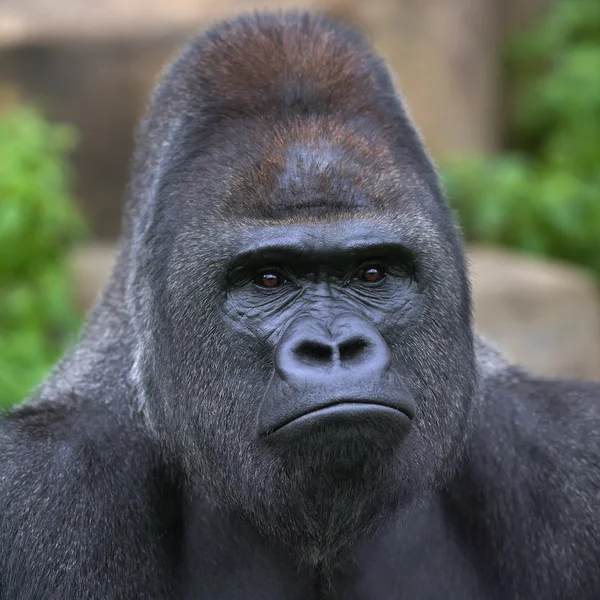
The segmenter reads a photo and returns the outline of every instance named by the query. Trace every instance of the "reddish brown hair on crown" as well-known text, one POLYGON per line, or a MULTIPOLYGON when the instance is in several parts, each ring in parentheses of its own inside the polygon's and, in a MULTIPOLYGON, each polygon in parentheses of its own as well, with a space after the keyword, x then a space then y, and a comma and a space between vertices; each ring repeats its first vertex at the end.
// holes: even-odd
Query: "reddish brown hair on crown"
POLYGON ((205 34, 195 73, 204 95, 214 102, 213 108, 250 114, 261 111, 265 107, 319 107, 324 110, 344 108, 355 113, 373 108, 377 98, 393 92, 386 67, 359 35, 349 28, 322 15, 289 13, 269 14, 258 13, 251 17, 242 17, 218 26, 205 34))

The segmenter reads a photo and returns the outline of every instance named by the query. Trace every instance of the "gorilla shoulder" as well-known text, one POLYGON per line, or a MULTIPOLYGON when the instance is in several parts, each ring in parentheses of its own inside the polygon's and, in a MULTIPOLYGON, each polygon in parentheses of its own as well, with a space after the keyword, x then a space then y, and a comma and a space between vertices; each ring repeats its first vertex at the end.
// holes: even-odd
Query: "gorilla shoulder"
MULTIPOLYGON (((102 405, 69 401, 19 407, 0 418, 0 598, 40 598, 43 589, 43 598, 86 598, 91 585, 103 592, 101 597, 136 597, 136 572, 147 579, 160 563, 156 558, 160 535, 151 524, 158 514, 168 518, 170 498, 164 496, 166 475, 148 442, 130 419, 122 419, 102 405), (116 538, 129 557, 125 566, 113 549, 116 538), (112 580, 105 578, 95 585, 99 566, 114 573, 112 580), (150 554, 135 552, 136 544, 145 544, 150 554), (161 499, 153 507, 149 502, 149 498, 161 499)), ((157 589, 161 588, 160 577, 157 573, 157 589)))
POLYGON ((104 405, 75 398, 70 398, 64 401, 57 400, 23 404, 2 415, 0 422, 0 466, 3 472, 2 482, 11 481, 11 474, 18 478, 21 470, 43 467, 41 471, 52 472, 56 477, 60 472, 64 477, 73 470, 79 476, 85 476, 84 470, 109 467, 114 476, 118 473, 117 465, 122 470, 126 459, 123 452, 142 454, 145 441, 141 428, 136 428, 132 419, 122 417, 104 405))
POLYGON ((562 502, 571 519, 576 520, 592 510, 596 514, 600 507, 597 491, 600 478, 600 385, 596 383, 563 379, 548 379, 535 376, 507 363, 486 344, 487 349, 478 348, 478 361, 483 374, 483 391, 482 410, 477 414, 470 445, 478 451, 469 453, 469 461, 482 470, 481 476, 515 484, 523 489, 535 489, 532 498, 539 494, 545 497, 537 509, 554 504, 553 509, 544 515, 557 514, 557 507, 562 502), (514 478, 521 473, 522 479, 514 478))
MULTIPOLYGON (((577 448, 600 456, 600 383, 565 379, 542 378, 531 374, 513 365, 505 364, 500 368, 485 375, 489 366, 480 358, 479 362, 483 370, 484 408, 479 415, 480 420, 474 430, 485 434, 493 420, 495 426, 503 421, 519 424, 523 437, 522 441, 538 439, 543 440, 543 444, 557 453, 552 460, 565 460, 577 448), (558 451, 561 446, 564 452, 558 451)), ((595 467, 600 477, 600 463, 595 463, 595 467)))
MULTIPOLYGON (((566 440, 570 438, 583 441, 581 435, 585 429, 596 432, 600 443, 600 383, 566 379, 545 378, 533 375, 510 363, 494 348, 486 341, 478 337, 476 341, 476 349, 477 359, 482 375, 484 395, 488 400, 489 408, 498 412, 500 408, 509 405, 529 416, 528 419, 539 419, 544 431, 554 430, 566 440)), ((482 415, 489 415, 489 411, 482 411, 482 415)), ((595 449, 600 452, 600 445, 595 449)))
POLYGON ((454 522, 475 544, 477 551, 503 557, 499 577, 508 597, 518 597, 526 589, 544 598, 595 598, 600 586, 600 522, 598 518, 600 511, 600 385, 586 382, 537 378, 515 367, 488 360, 489 354, 479 360, 484 375, 482 409, 477 414, 462 466, 450 487, 454 522), (493 535, 493 540, 482 536, 482 523, 486 523, 493 535), (566 569, 571 571, 571 576, 559 575, 566 569))

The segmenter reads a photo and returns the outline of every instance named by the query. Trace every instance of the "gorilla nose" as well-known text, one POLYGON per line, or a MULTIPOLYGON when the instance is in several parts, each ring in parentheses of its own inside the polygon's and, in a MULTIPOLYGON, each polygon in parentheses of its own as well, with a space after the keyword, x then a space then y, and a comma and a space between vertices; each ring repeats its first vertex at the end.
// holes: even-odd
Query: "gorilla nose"
POLYGON ((275 370, 267 388, 258 415, 258 431, 272 440, 299 439, 316 424, 324 425, 336 423, 345 427, 375 427, 385 434, 404 435, 412 419, 412 396, 391 367, 391 355, 388 346, 376 328, 367 321, 357 316, 339 317, 329 324, 312 317, 303 317, 292 322, 282 336, 275 350, 275 370))
POLYGON ((275 357, 276 369, 283 380, 298 385, 315 383, 318 379, 330 377, 335 374, 352 379, 359 378, 380 378, 389 368, 391 359, 389 349, 379 333, 370 323, 358 318, 346 317, 337 319, 328 327, 313 320, 296 323, 286 333, 280 342, 275 357))
POLYGON ((358 363, 366 359, 369 350, 372 346, 366 338, 356 336, 351 338, 337 342, 325 339, 311 340, 301 340, 296 347, 292 348, 292 360, 296 359, 303 362, 303 363, 326 367, 338 364, 344 366, 348 365, 352 362, 358 363))

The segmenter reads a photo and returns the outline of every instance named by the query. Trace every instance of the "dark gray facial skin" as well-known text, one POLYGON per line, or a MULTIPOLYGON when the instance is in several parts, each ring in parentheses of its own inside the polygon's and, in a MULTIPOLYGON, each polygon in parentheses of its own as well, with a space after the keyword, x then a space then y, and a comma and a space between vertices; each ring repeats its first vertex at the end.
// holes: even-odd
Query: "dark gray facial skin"
POLYGON ((539 380, 510 365, 473 332, 470 296, 462 240, 431 163, 382 62, 359 35, 323 17, 287 13, 247 17, 217 25, 191 43, 163 74, 138 133, 121 251, 110 282, 88 320, 79 341, 27 403, 0 418, 0 600, 75 599, 86 600, 514 600, 600 599, 600 390, 593 384, 539 380))
POLYGON ((230 272, 225 310, 233 326, 246 334, 267 337, 273 344, 273 373, 258 412, 258 433, 271 441, 279 440, 286 446, 294 436, 307 436, 316 427, 322 430, 326 422, 350 424, 367 420, 385 432, 390 430, 402 435, 409 426, 414 412, 413 393, 403 385, 401 376, 392 365, 392 355, 384 336, 391 330, 409 324, 420 306, 413 256, 390 234, 386 237, 378 227, 371 232, 371 223, 356 221, 341 232, 338 224, 294 226, 290 236, 290 227, 264 227, 251 231, 256 241, 240 250, 230 272))

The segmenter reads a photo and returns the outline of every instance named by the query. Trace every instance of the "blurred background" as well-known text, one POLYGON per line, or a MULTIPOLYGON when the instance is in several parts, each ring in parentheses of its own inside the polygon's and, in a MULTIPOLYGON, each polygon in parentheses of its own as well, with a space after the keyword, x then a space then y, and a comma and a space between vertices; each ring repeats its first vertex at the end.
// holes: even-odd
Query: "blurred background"
POLYGON ((390 63, 413 116, 441 170, 451 204, 457 212, 469 246, 478 330, 503 349, 510 359, 539 374, 600 380, 600 311, 597 291, 600 280, 600 0, 278 0, 258 2, 235 0, 0 0, 0 406, 8 406, 27 395, 71 342, 108 275, 120 229, 125 185, 136 123, 161 67, 185 40, 218 19, 256 8, 306 7, 323 10, 363 30, 390 63))

